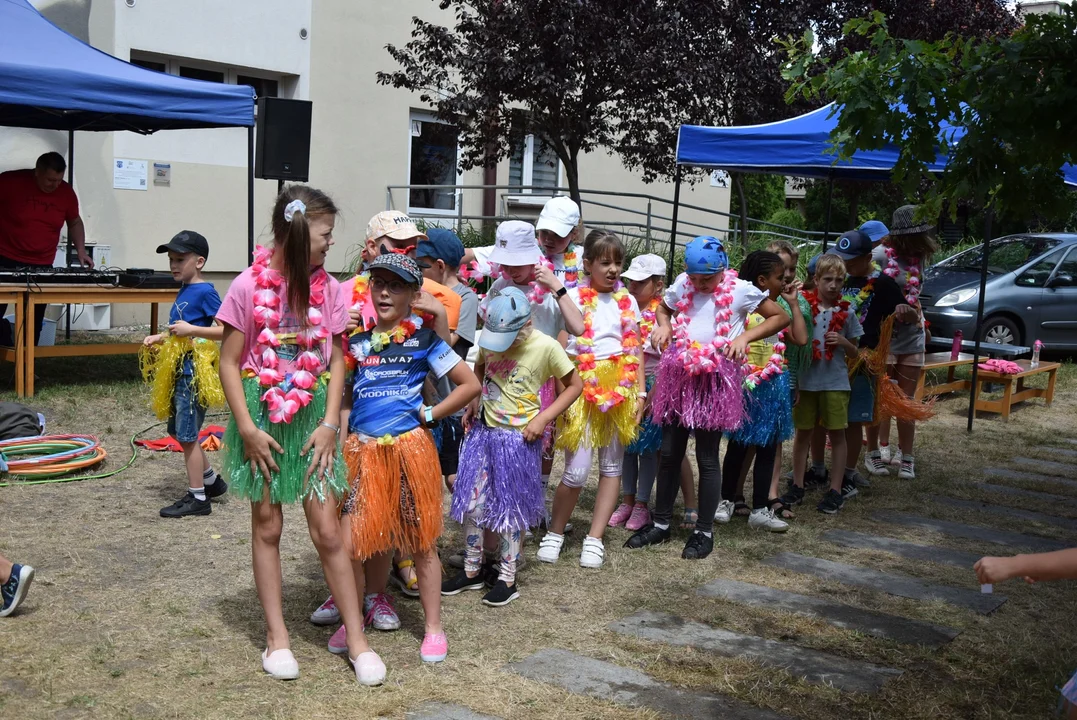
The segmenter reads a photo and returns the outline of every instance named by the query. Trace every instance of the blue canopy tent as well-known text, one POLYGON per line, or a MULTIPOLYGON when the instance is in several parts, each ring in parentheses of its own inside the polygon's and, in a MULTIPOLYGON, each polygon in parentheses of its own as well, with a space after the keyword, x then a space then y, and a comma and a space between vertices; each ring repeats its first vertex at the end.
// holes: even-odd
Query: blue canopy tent
MULTIPOLYGON (((823 247, 824 251, 829 237, 831 193, 834 179, 888 181, 901 152, 896 145, 890 144, 879 150, 857 152, 844 161, 834 152, 831 134, 838 122, 833 103, 806 114, 777 122, 748 126, 713 127, 682 125, 678 134, 670 258, 669 268, 673 267, 682 166, 828 179, 827 224, 823 247)), ((985 244, 981 277, 980 296, 974 354, 973 381, 975 385, 979 357, 985 286, 987 277, 989 245, 985 244)), ((939 145, 959 142, 965 131, 958 127, 943 127, 939 145)), ((1062 168, 1064 184, 1077 188, 1077 167, 1068 164, 1062 168)), ((932 174, 945 172, 947 155, 942 151, 928 169, 932 174)), ((975 403, 970 399, 968 426, 971 431, 975 403)), ((986 237, 990 237, 990 214, 987 215, 986 237)))
POLYGON ((254 236, 253 207, 254 90, 250 86, 228 85, 177 77, 141 68, 97 50, 52 24, 25 0, 0 0, 0 126, 69 131, 69 182, 73 177, 73 131, 107 131, 126 130, 146 134, 160 130, 226 127, 248 127, 248 246, 252 253, 254 236))

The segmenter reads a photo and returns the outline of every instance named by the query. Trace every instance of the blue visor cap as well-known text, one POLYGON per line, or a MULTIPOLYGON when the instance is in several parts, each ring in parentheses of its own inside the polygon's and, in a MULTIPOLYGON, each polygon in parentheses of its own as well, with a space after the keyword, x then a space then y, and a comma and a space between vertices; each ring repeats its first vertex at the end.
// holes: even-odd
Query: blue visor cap
POLYGON ((699 236, 690 241, 685 248, 686 273, 691 274, 697 274, 701 275, 712 274, 728 269, 728 258, 721 241, 711 236, 699 236))

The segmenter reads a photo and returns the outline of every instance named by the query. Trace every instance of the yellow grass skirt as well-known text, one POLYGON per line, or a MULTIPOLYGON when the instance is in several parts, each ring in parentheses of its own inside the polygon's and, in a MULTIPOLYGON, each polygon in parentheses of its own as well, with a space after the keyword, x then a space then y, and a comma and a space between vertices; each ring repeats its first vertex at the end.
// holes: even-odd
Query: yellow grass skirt
MULTIPOLYGON (((625 447, 636 439, 639 429, 636 419, 638 395, 638 385, 634 385, 625 392, 625 400, 604 413, 593 403, 589 402, 581 395, 558 420, 555 448, 576 452, 581 446, 596 448, 607 446, 615 436, 625 447)), ((618 386, 621 374, 620 365, 617 360, 611 358, 596 362, 596 371, 599 385, 604 391, 618 386)))
POLYGON ((344 446, 344 457, 353 494, 346 507, 351 516, 353 555, 356 559, 364 560, 374 555, 394 549, 409 554, 432 550, 443 529, 441 469, 432 436, 427 429, 420 427, 396 437, 364 438, 356 434, 349 434, 344 446))
POLYGON ((193 362, 193 384, 196 401, 202 406, 208 408, 224 408, 225 398, 219 377, 219 346, 215 342, 199 338, 182 338, 170 334, 161 344, 140 347, 139 354, 140 369, 144 380, 150 387, 149 405, 159 421, 171 417, 177 376, 181 371, 181 365, 189 354, 193 362))

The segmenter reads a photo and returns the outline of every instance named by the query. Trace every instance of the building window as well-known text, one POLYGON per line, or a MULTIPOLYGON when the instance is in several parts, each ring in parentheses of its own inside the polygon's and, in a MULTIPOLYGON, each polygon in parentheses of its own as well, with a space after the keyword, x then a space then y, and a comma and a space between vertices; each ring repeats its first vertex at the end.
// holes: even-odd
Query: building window
POLYGON ((219 83, 225 83, 225 71, 211 70, 185 66, 180 66, 178 74, 182 77, 193 79, 219 83))
POLYGON ((452 186, 433 189, 409 189, 409 208, 428 211, 455 212, 457 208, 457 194, 455 188, 459 181, 458 172, 458 127, 436 120, 432 114, 412 113, 410 118, 409 185, 429 185, 452 186))
POLYGON ((147 69, 163 73, 167 73, 167 64, 168 63, 139 58, 132 58, 131 63, 137 66, 147 69))
POLYGON ((235 68, 192 60, 183 60, 155 54, 132 51, 130 61, 134 65, 156 71, 187 78, 233 85, 246 85, 252 87, 257 97, 280 97, 282 76, 271 73, 252 75, 249 70, 239 70, 235 68), (197 66, 188 63, 197 62, 197 66))
POLYGON ((246 85, 250 86, 254 89, 256 97, 278 97, 279 84, 277 80, 263 78, 244 75, 236 75, 236 85, 246 85))
POLYGON ((521 193, 528 194, 533 193, 552 196, 558 185, 560 170, 559 160, 552 147, 541 138, 528 134, 522 143, 518 144, 510 158, 508 182, 510 186, 533 186, 537 188, 549 188, 548 194, 543 190, 522 189, 521 193))

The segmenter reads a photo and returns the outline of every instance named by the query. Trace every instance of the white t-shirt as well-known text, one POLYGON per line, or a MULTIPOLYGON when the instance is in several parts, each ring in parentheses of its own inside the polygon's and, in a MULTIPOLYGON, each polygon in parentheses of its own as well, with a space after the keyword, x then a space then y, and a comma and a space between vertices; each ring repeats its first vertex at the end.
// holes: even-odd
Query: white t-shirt
MULTIPOLYGON (((552 338, 557 339, 561 331, 565 329, 564 320, 556 299, 553 293, 547 292, 540 304, 531 303, 531 317, 534 328, 552 338)), ((501 277, 493 283, 489 292, 481 302, 479 308, 480 316, 485 319, 489 302, 504 289, 511 286, 520 290, 526 295, 532 290, 529 284, 518 285, 512 282, 510 278, 501 277)))
MULTIPOLYGON (((495 246, 473 248, 477 271, 485 276, 489 276, 492 272, 491 256, 495 250, 495 246)), ((583 273, 583 247, 578 245, 570 245, 566 251, 575 253, 576 270, 582 279, 583 273)), ((565 273, 564 254, 559 254, 549 258, 554 267, 554 272, 563 282, 565 273)))
MULTIPOLYGON (((689 319, 688 331, 689 339, 705 344, 714 340, 716 328, 716 306, 714 293, 705 294, 695 291, 692 302, 692 306, 687 312, 689 319)), ((732 317, 729 322, 731 329, 728 339, 732 340, 744 332, 746 319, 768 297, 767 293, 748 282, 738 278, 733 289, 732 317)), ((663 302, 667 307, 676 312, 676 306, 688 293, 688 275, 682 272, 664 293, 663 302)))
MULTIPOLYGON (((621 311, 611 293, 599 293, 592 321, 592 328, 594 332, 594 341, 593 350, 596 361, 623 354, 622 342, 621 311)), ((579 295, 579 288, 568 289, 568 295, 583 314, 584 310, 579 295)), ((575 357, 579 352, 576 336, 570 336, 566 349, 569 355, 575 357)), ((629 297, 637 329, 641 318, 637 301, 630 294, 629 297)))

